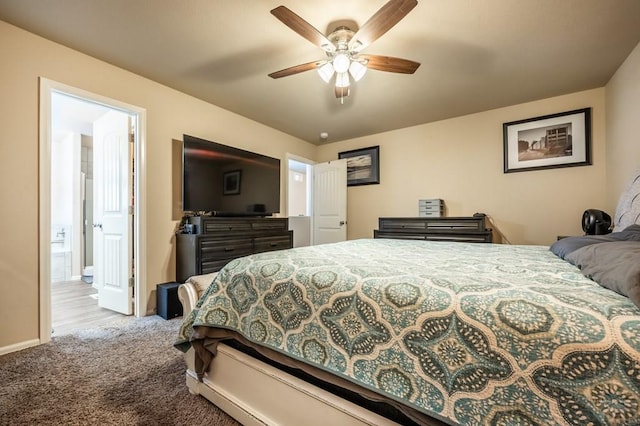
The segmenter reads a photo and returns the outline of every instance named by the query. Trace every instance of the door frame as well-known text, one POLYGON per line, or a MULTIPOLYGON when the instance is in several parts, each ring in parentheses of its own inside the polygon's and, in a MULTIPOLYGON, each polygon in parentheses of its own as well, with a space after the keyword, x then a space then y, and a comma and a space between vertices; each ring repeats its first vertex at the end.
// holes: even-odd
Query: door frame
POLYGON ((134 255, 134 316, 139 317, 146 315, 147 305, 146 270, 146 221, 146 200, 144 188, 146 188, 146 110, 142 108, 77 88, 45 78, 39 77, 39 233, 39 340, 41 344, 51 340, 51 186, 51 128, 52 122, 51 95, 55 92, 103 105, 109 108, 122 111, 133 116, 135 133, 134 142, 134 159, 135 163, 134 184, 134 230, 133 235, 134 255))

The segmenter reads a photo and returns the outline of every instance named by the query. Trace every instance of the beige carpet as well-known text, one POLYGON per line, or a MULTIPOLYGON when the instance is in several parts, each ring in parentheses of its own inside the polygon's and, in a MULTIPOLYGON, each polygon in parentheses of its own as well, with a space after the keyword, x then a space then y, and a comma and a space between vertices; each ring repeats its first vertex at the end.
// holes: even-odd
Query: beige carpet
POLYGON ((0 425, 204 425, 237 426, 237 422, 203 398, 189 393, 185 384, 185 366, 181 352, 172 346, 181 321, 180 317, 169 321, 156 316, 118 322, 114 325, 81 331, 68 335, 54 338, 50 343, 0 357, 0 425))

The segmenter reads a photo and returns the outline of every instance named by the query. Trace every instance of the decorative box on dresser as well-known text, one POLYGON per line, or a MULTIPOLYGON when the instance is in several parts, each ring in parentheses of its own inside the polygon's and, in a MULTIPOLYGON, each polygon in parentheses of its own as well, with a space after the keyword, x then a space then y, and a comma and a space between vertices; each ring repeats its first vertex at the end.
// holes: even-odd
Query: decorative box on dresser
POLYGON ((379 217, 379 229, 374 230, 374 238, 384 238, 441 241, 472 242, 488 243, 492 242, 492 230, 485 225, 485 214, 477 213, 469 217, 379 217))
POLYGON ((196 216, 188 218, 185 229, 190 229, 192 233, 182 233, 176 234, 176 281, 183 282, 191 276, 205 274, 218 271, 227 263, 236 258, 256 253, 291 248, 293 244, 293 231, 288 230, 288 218, 234 217, 196 216))

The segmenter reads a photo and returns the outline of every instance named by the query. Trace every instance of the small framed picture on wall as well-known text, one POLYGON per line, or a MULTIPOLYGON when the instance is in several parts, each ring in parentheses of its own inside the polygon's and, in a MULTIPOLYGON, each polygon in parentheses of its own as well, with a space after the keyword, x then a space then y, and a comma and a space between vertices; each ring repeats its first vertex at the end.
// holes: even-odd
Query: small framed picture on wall
POLYGON ((376 184, 380 184, 379 157, 379 146, 365 148, 342 152, 339 153, 339 159, 347 159, 347 186, 353 186, 376 184))
POLYGON ((503 124, 504 164, 504 173, 528 171, 555 168, 591 165, 591 108, 585 108, 566 112, 520 120, 503 124))

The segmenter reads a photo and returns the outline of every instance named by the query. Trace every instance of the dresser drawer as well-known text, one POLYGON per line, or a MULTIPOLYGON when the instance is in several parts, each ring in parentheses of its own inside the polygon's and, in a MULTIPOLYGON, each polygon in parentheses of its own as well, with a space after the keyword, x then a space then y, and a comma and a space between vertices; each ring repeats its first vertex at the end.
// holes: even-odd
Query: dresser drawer
POLYGON ((396 219, 379 219, 379 226, 381 230, 399 230, 403 229, 412 230, 426 230, 426 225, 424 221, 418 221, 409 219, 405 220, 400 218, 396 219))
POLYGON ((254 238, 254 250, 256 253, 276 250, 287 249, 292 247, 292 231, 290 234, 285 236, 259 237, 254 238))
POLYGON ((374 230, 374 238, 391 239, 416 240, 443 241, 456 242, 475 242, 488 243, 492 242, 492 235, 491 231, 470 232, 459 232, 451 233, 443 232, 421 233, 395 232, 387 232, 376 230, 374 230))
POLYGON ((281 219, 268 219, 252 222, 251 226, 254 231, 275 231, 279 232, 286 231, 288 227, 288 221, 281 219))
POLYGON ((253 249, 253 242, 252 238, 231 239, 222 239, 213 237, 209 238, 200 238, 200 246, 201 260, 202 262, 220 259, 226 259, 248 255, 252 253, 253 249))
POLYGON ((378 239, 382 238, 391 239, 417 240, 424 240, 426 236, 422 233, 412 233, 389 232, 374 230, 374 238, 378 239))
POLYGON ((433 233, 425 234, 425 240, 438 241, 463 242, 469 242, 488 243, 492 242, 492 235, 491 231, 482 231, 478 232, 470 232, 440 233, 433 233))
POLYGON ((461 218, 441 218, 436 221, 426 221, 426 230, 440 230, 479 231, 484 230, 484 217, 476 219, 476 218, 465 219, 461 218))
POLYGON ((223 267, 229 262, 236 258, 234 257, 230 257, 224 259, 212 260, 204 262, 201 262, 200 266, 200 270, 199 274, 206 274, 219 271, 223 267))
POLYGON ((202 232, 205 234, 212 234, 216 233, 218 234, 222 233, 249 232, 252 230, 251 223, 246 221, 230 220, 226 220, 202 220, 202 232))

